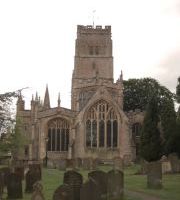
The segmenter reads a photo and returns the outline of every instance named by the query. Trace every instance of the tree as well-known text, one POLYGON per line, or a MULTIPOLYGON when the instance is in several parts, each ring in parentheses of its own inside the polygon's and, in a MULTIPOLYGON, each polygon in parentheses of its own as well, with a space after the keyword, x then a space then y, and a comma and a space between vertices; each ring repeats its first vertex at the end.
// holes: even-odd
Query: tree
POLYGON ((177 102, 180 103, 180 76, 178 79, 178 83, 176 89, 177 102))
POLYGON ((142 128, 140 139, 140 153, 142 157, 143 158, 147 161, 149 162, 153 161, 156 161, 160 159, 162 155, 162 143, 160 133, 160 129, 159 131, 158 125, 160 121, 159 116, 158 101, 156 97, 152 97, 148 104, 144 121, 142 128))
POLYGON ((145 110, 151 98, 155 95, 159 102, 159 106, 160 105, 164 98, 170 101, 173 99, 174 99, 174 94, 171 92, 165 87, 161 85, 157 82, 157 80, 150 78, 144 78, 142 79, 130 79, 126 81, 123 81, 124 87, 124 110, 127 111, 138 109, 143 110, 145 110))

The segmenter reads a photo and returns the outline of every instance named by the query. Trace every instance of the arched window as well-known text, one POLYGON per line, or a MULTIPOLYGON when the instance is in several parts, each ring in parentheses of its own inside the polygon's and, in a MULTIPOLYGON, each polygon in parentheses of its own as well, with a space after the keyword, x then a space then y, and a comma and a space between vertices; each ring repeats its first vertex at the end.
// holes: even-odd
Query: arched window
POLYGON ((118 127, 117 116, 115 112, 113 107, 109 105, 106 101, 102 100, 100 100, 89 109, 87 113, 86 126, 86 147, 90 147, 90 148, 94 147, 111 148, 116 148, 118 145, 118 127))
POLYGON ((48 143, 47 145, 48 151, 68 151, 69 139, 69 125, 67 121, 61 118, 57 118, 52 120, 48 123, 48 143))
POLYGON ((140 132, 142 127, 140 123, 134 123, 132 126, 132 131, 133 137, 140 136, 140 132))

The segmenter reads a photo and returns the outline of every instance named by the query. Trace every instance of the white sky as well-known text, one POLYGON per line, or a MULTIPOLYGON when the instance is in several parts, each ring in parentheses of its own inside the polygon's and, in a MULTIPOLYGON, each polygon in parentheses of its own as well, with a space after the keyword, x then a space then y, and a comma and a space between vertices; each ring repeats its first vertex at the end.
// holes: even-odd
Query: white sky
POLYGON ((29 108, 30 104, 31 95, 37 91, 43 99, 46 85, 48 83, 52 107, 57 105, 57 100, 58 92, 61 92, 61 105, 65 107, 70 107, 71 87, 71 79, 74 63, 74 59, 76 32, 77 25, 92 25, 93 14, 93 10, 96 10, 95 17, 95 25, 112 25, 112 30, 114 65, 114 78, 117 79, 122 68, 124 75, 124 79, 148 77, 156 78, 162 84, 174 92, 177 82, 177 77, 180 76, 180 0, 76 0, 68 0, 64 1, 56 0, 47 1, 33 0, 0 0, 0 7, 0 93, 11 91, 26 87, 30 87, 22 93, 26 98, 26 108, 29 108))

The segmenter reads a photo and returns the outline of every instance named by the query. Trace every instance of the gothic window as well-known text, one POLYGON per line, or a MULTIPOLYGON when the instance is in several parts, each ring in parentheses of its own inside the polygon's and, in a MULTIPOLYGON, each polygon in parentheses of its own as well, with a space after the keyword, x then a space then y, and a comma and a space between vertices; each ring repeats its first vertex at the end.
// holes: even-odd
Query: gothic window
POLYGON ((68 151, 69 139, 69 125, 67 121, 63 119, 59 118, 51 120, 48 124, 48 142, 47 147, 48 151, 68 151))
POLYGON ((89 109, 87 113, 86 126, 86 146, 93 148, 91 147, 112 148, 116 148, 118 145, 118 127, 117 116, 112 106, 109 105, 106 101, 102 100, 100 100, 89 109))
POLYGON ((133 137, 140 136, 140 132, 142 127, 140 123, 134 123, 132 127, 132 133, 133 137))

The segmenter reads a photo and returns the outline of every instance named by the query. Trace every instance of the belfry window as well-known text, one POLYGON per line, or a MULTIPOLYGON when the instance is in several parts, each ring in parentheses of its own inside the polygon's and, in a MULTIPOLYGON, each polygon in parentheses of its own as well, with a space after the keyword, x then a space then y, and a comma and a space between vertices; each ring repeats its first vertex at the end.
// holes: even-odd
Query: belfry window
POLYGON ((59 118, 58 118, 51 120, 48 124, 48 143, 47 145, 48 151, 68 151, 69 139, 69 125, 67 121, 63 119, 59 118))
POLYGON ((87 114, 86 125, 86 147, 90 147, 91 148, 95 147, 98 148, 98 147, 103 148, 116 148, 118 145, 118 128, 117 115, 116 115, 113 107, 109 105, 106 101, 102 100, 100 100, 89 109, 87 114))

